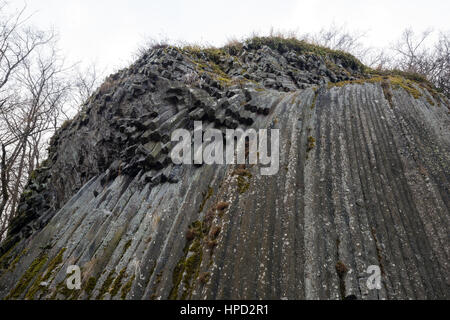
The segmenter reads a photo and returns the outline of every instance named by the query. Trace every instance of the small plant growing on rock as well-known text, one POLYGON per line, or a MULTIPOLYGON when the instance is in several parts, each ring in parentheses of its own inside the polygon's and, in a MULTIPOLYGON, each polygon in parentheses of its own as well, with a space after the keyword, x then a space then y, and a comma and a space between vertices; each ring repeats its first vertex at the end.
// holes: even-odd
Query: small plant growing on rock
POLYGON ((233 175, 237 175, 238 190, 240 194, 245 193, 248 189, 250 186, 250 179, 252 175, 249 170, 245 169, 245 167, 239 167, 233 171, 233 175))
POLYGON ((217 245, 217 240, 208 240, 207 243, 206 242, 208 248, 212 251, 217 245))
POLYGON ((216 205, 216 209, 219 211, 222 211, 228 208, 229 207, 229 203, 225 202, 220 202, 216 205))
POLYGON ((252 176, 250 172, 248 172, 250 171, 244 168, 237 168, 239 169, 235 169, 233 173, 235 175, 251 177, 252 176))
POLYGON ((310 136, 308 138, 307 150, 305 151, 310 152, 315 146, 315 141, 316 141, 314 137, 310 136))
POLYGON ((210 234, 210 238, 212 239, 216 239, 220 233, 221 231, 221 227, 219 226, 215 226, 211 229, 210 234))
POLYGON ((348 269, 346 265, 341 261, 338 261, 336 264, 335 269, 336 267, 336 272, 337 272, 339 277, 342 278, 343 278, 348 271, 348 269))
POLYGON ((186 239, 187 241, 191 241, 194 240, 195 236, 195 234, 194 230, 190 228, 186 233, 186 239))
POLYGON ((210 273, 208 272, 205 272, 201 273, 198 277, 199 282, 203 285, 204 285, 208 282, 210 277, 210 273))
POLYGON ((208 222, 212 222, 215 216, 215 211, 214 209, 210 209, 210 211, 209 209, 205 216, 204 221, 208 223, 208 222))
POLYGON ((60 129, 61 131, 66 129, 71 125, 72 121, 73 120, 65 120, 60 127, 60 129))
POLYGON ((393 106, 393 100, 392 102, 393 95, 391 91, 389 82, 385 80, 384 79, 381 83, 381 86, 383 90, 384 95, 386 99, 391 107, 393 106))
POLYGON ((114 87, 115 83, 115 81, 111 78, 107 78, 101 85, 99 89, 99 92, 102 94, 104 94, 108 92, 114 87))

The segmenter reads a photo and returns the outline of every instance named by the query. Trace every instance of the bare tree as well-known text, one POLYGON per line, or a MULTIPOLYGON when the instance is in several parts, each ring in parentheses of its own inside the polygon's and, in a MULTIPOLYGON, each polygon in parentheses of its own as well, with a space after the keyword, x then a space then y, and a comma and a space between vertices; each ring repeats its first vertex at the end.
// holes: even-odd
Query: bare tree
POLYGON ((368 50, 364 56, 360 58, 363 63, 369 67, 373 68, 377 70, 382 70, 391 69, 393 65, 393 59, 391 54, 385 49, 375 48, 370 48, 372 49, 368 50))
POLYGON ((424 44, 431 34, 432 30, 430 29, 423 32, 420 36, 416 36, 416 35, 412 29, 406 29, 403 33, 401 37, 397 42, 393 48, 399 57, 397 60, 397 67, 404 71, 419 73, 424 74, 427 72, 427 68, 428 60, 430 56, 429 48, 426 46, 424 44))
POLYGON ((450 97, 450 34, 440 33, 439 38, 437 42, 434 47, 434 52, 428 66, 427 75, 430 81, 438 88, 448 97, 450 97))
POLYGON ((38 47, 43 45, 49 41, 54 36, 31 28, 24 27, 24 23, 29 19, 25 16, 26 6, 16 13, 9 15, 5 13, 7 4, 1 1, 0 6, 0 92, 2 96, 0 99, 0 106, 4 106, 7 96, 5 88, 15 71, 20 68, 22 62, 38 47))
POLYGON ((411 73, 420 74, 429 80, 434 86, 448 97, 450 97, 450 34, 446 33, 440 33, 437 40, 433 45, 432 40, 433 32, 430 28, 421 33, 416 33, 411 29, 405 29, 397 42, 389 48, 378 48, 366 47, 361 43, 366 33, 358 32, 349 32, 343 26, 339 27, 334 25, 327 29, 323 29, 319 32, 315 34, 302 36, 306 40, 326 47, 351 53, 361 60, 367 66, 380 70, 386 70, 395 69, 411 73))
POLYGON ((3 2, 0 6, 0 133, 1 150, 0 155, 0 241, 4 236, 8 225, 15 216, 19 198, 30 174, 38 165, 45 154, 45 143, 59 125, 64 103, 68 98, 71 87, 70 79, 64 66, 64 60, 58 55, 53 33, 44 33, 25 26, 24 9, 8 17, 4 12, 7 8, 3 2))
POLYGON ((418 36, 410 29, 406 29, 399 40, 394 46, 393 49, 396 55, 393 59, 394 61, 393 67, 400 70, 420 74, 424 76, 448 97, 450 97, 450 34, 440 33, 438 39, 434 45, 428 45, 432 32, 431 30, 427 30, 418 36))
POLYGON ((152 49, 165 48, 173 44, 175 44, 174 42, 170 41, 168 37, 163 35, 158 36, 160 37, 143 36, 142 44, 137 47, 132 55, 132 59, 135 60, 140 58, 145 55, 148 51, 152 49))
MULTIPOLYGON (((1 179, 0 177, 2 184, 2 200, 0 204, 0 212, 4 212, 3 211, 6 206, 9 196, 7 185, 8 177, 8 172, 6 169, 6 148, 4 144, 2 142, 1 147, 1 179)), ((2 232, 1 229, 0 232, 2 232)))
POLYGON ((100 72, 95 64, 93 63, 84 68, 77 67, 74 72, 72 83, 73 83, 72 92, 71 98, 74 105, 74 110, 79 112, 83 104, 86 103, 93 93, 95 89, 99 86, 99 82, 105 72, 100 72))
POLYGON ((366 32, 357 32, 348 31, 345 26, 338 26, 334 24, 327 28, 323 28, 318 32, 314 34, 307 34, 302 37, 309 42, 310 42, 329 48, 336 50, 339 50, 351 53, 360 59, 364 59, 371 50, 371 48, 368 48, 363 45, 362 41, 366 36, 366 32))

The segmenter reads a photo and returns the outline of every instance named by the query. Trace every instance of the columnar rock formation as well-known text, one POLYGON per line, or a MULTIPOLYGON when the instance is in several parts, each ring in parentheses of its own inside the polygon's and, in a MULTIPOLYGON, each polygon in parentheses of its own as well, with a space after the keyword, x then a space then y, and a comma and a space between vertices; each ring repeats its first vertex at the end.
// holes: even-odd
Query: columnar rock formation
POLYGON ((210 49, 163 47, 151 49, 131 66, 109 77, 84 106, 80 115, 62 127, 52 139, 48 159, 32 176, 19 204, 19 217, 11 224, 8 237, 0 249, 0 297, 11 299, 324 299, 341 299, 353 295, 360 299, 449 298, 449 194, 450 134, 449 101, 421 79, 407 74, 378 73, 368 70, 350 55, 290 40, 257 37, 243 44, 221 49, 210 49), (259 165, 174 165, 169 157, 171 132, 177 128, 193 129, 194 120, 202 120, 204 128, 276 128, 280 130, 280 171, 274 176, 260 176, 259 165), (67 265, 79 265, 82 272, 82 289, 70 291, 65 286, 67 265), (381 290, 367 288, 367 269, 372 264, 381 269, 381 290))

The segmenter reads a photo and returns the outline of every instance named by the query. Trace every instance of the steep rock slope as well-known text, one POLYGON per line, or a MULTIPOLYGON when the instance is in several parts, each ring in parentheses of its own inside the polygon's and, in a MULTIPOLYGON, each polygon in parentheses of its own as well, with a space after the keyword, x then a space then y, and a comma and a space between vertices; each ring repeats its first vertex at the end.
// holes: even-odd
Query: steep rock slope
POLYGON ((153 49, 128 68, 110 77, 84 107, 83 112, 56 134, 49 149, 49 159, 32 177, 19 207, 21 214, 12 224, 8 237, 2 245, 0 263, 0 296, 9 299, 228 299, 232 298, 255 299, 340 299, 352 295, 361 299, 448 298, 449 286, 448 258, 450 133, 449 102, 424 83, 406 79, 397 75, 366 75, 363 65, 349 55, 300 43, 262 38, 247 42, 242 47, 221 49, 171 48, 153 49), (280 171, 274 176, 260 176, 259 165, 174 166, 168 156, 171 147, 170 134, 176 128, 193 129, 193 120, 202 120, 205 128, 276 128, 280 130, 280 171), (66 268, 74 263, 82 269, 82 290, 70 291, 65 288, 66 268), (382 283, 381 290, 368 290, 366 283, 369 265, 380 266, 382 283))

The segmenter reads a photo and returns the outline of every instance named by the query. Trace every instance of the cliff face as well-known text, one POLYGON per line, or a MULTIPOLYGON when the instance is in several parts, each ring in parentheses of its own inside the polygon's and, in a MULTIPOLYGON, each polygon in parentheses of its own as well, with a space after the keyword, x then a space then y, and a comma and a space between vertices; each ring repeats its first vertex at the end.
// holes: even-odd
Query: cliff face
POLYGON ((450 135, 449 102, 424 83, 406 79, 397 75, 367 75, 362 65, 349 55, 292 41, 260 38, 227 49, 167 48, 152 49, 128 68, 110 77, 83 107, 83 112, 59 131, 52 140, 48 159, 31 179, 19 206, 20 215, 11 226, 8 238, 2 243, 0 263, 0 297, 12 299, 168 299, 260 299, 338 299, 353 295, 361 299, 432 298, 449 298, 449 193, 450 135), (177 128, 193 129, 193 120, 202 120, 204 128, 276 128, 280 130, 280 169, 275 176, 261 176, 259 165, 173 165, 169 157, 171 132, 177 128), (65 288, 66 268, 74 264, 81 266, 83 289, 71 292, 65 288), (381 269, 381 290, 370 290, 366 284, 370 264, 381 269))

